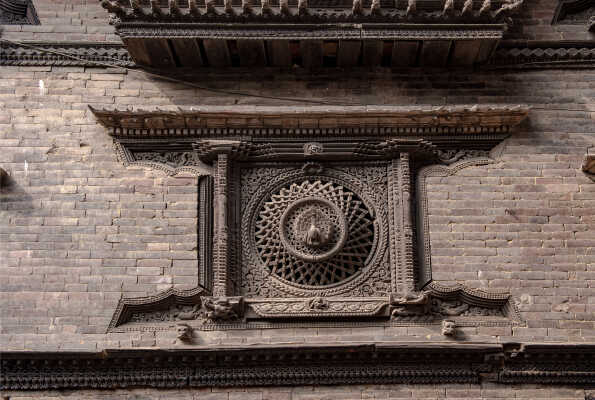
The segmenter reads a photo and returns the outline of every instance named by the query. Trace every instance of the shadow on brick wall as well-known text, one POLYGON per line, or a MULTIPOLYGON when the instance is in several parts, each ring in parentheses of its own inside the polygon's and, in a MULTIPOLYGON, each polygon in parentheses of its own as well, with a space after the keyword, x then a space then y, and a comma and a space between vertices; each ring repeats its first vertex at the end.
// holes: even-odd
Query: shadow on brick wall
POLYGON ((32 196, 25 191, 23 187, 18 184, 8 173, 1 174, 0 185, 0 211, 14 211, 22 215, 31 215, 35 208, 32 196))

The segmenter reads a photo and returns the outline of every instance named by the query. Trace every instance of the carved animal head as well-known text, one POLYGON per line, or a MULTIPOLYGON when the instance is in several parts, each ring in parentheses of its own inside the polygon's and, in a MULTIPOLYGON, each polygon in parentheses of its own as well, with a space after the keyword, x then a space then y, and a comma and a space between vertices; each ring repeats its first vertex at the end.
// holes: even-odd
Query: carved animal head
POLYGON ((456 324, 454 321, 450 320, 443 320, 442 323, 442 329, 441 331, 442 335, 449 336, 454 336, 456 332, 456 324))
POLYGON ((177 339, 184 342, 188 342, 192 340, 192 336, 193 330, 188 324, 177 324, 176 329, 177 335, 177 339))

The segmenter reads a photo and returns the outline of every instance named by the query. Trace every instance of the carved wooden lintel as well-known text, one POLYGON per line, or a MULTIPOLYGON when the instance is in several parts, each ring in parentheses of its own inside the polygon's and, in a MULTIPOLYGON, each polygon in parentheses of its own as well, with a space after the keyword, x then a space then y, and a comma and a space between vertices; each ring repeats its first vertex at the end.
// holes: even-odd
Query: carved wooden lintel
POLYGON ((408 108, 389 106, 323 106, 281 108, 277 107, 230 107, 204 106, 202 110, 164 111, 128 111, 90 108, 100 123, 107 128, 110 135, 118 139, 132 138, 137 144, 145 139, 155 140, 175 137, 181 140, 195 138, 236 138, 240 136, 249 136, 254 139, 320 138, 379 137, 383 138, 400 137, 422 137, 435 144, 446 142, 451 145, 455 142, 500 142, 528 115, 528 108, 520 105, 484 107, 475 105, 466 107, 408 108))

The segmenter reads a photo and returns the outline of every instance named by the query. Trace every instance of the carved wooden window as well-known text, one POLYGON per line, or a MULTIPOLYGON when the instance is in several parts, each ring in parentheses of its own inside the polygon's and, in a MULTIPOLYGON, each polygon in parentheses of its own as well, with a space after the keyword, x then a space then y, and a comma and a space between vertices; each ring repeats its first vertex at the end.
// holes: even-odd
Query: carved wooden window
POLYGON ((445 335, 458 324, 502 324, 519 320, 508 294, 458 286, 445 286, 432 280, 425 177, 452 174, 464 166, 491 162, 487 151, 507 136, 526 114, 527 110, 504 108, 479 110, 401 111, 391 109, 372 112, 363 110, 281 114, 267 110, 256 114, 183 112, 170 114, 92 110, 101 122, 112 130, 122 157, 130 163, 153 166, 173 174, 182 169, 199 174, 199 287, 188 291, 171 290, 146 299, 122 299, 109 328, 115 330, 185 322, 196 329, 248 328, 303 321, 313 324, 349 324, 363 323, 388 324, 444 323, 445 335))

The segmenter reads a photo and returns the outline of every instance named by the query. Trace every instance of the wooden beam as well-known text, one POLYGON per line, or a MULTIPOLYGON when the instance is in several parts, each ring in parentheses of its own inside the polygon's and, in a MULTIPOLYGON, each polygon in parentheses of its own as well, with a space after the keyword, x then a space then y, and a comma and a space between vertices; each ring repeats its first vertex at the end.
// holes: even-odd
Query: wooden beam
POLYGON ((481 41, 481 45, 478 54, 476 62, 480 64, 487 62, 492 55, 499 41, 500 40, 493 40, 487 39, 481 41))
POLYGON ((300 43, 303 67, 308 68, 317 68, 322 66, 323 62, 323 49, 321 40, 302 40, 300 43))
POLYGON ((130 55, 135 62, 140 65, 150 66, 151 64, 147 50, 144 44, 145 39, 135 38, 125 38, 123 41, 130 55))
POLYGON ((264 41, 260 39, 256 40, 248 39, 237 39, 237 45, 239 56, 240 66, 246 67, 257 66, 266 66, 266 60, 264 46, 264 41))
POLYGON ((353 40, 340 40, 337 53, 337 65, 340 67, 348 67, 357 66, 362 46, 362 42, 359 40, 351 41, 353 40))
POLYGON ((383 49, 383 42, 379 40, 365 40, 363 43, 363 65, 368 66, 376 66, 380 65, 382 61, 383 49))
POLYGON ((423 41, 421 54, 420 59, 420 66, 425 67, 441 67, 445 66, 448 60, 451 44, 452 42, 448 40, 426 40, 428 41, 423 41))
POLYGON ((271 40, 266 42, 267 45, 268 57, 270 65, 276 67, 283 67, 290 66, 292 61, 292 57, 291 52, 289 46, 289 41, 283 40, 271 40))
POLYGON ((176 64, 174 60, 168 44, 167 39, 148 39, 144 41, 144 42, 150 61, 150 65, 155 68, 175 68, 176 64))
POLYGON ((395 41, 393 47, 391 58, 391 67, 396 68, 411 67, 417 65, 417 58, 418 54, 419 42, 417 41, 395 41))
POLYGON ((172 40, 172 45, 175 52, 182 67, 200 67, 204 65, 198 44, 196 39, 191 39, 177 38, 172 40))
POLYGON ((209 65, 215 67, 231 67, 231 60, 226 40, 214 39, 204 39, 203 43, 205 51, 209 65))
POLYGON ((472 65, 476 62, 480 48, 481 42, 477 40, 458 40, 453 42, 453 54, 450 61, 450 65, 461 66, 468 66, 472 65))

